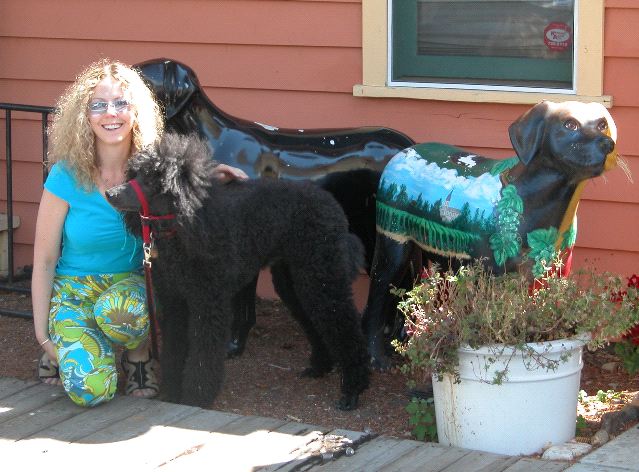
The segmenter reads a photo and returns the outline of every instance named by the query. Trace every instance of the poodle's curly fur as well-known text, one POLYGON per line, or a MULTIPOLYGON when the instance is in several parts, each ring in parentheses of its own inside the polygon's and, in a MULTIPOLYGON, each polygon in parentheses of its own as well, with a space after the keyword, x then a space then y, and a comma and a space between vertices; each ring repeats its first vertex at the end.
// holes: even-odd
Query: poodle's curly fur
MULTIPOLYGON (((362 243, 348 231, 348 224, 342 209, 329 193, 312 184, 263 179, 221 184, 212 177, 213 162, 205 145, 194 136, 184 137, 168 133, 155 145, 132 157, 129 162, 128 178, 138 180, 154 215, 175 214, 172 237, 160 237, 155 242, 157 254, 152 261, 153 284, 161 309, 162 352, 161 357, 163 399, 199 406, 209 406, 222 386, 227 345, 237 294, 256 277, 261 268, 270 266, 275 290, 305 331, 311 346, 310 366, 304 373, 309 376, 323 376, 336 365, 342 370, 341 397, 337 405, 341 409, 356 409, 359 395, 369 384, 368 354, 357 311, 353 302, 351 284, 364 262, 362 243)), ((141 235, 140 204, 128 183, 106 191, 112 205, 125 212, 125 221, 133 234, 141 235)), ((154 227, 155 234, 168 234, 167 228, 154 227)))

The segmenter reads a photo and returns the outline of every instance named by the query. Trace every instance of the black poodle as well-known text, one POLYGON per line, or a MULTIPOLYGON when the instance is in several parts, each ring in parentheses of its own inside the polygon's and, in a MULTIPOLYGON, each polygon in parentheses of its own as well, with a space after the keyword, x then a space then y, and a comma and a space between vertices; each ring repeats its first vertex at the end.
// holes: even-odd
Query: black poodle
POLYGON ((134 188, 136 181, 149 206, 151 233, 155 235, 151 261, 153 287, 162 310, 161 322, 162 344, 161 360, 163 399, 198 406, 209 406, 221 388, 234 299, 257 275, 261 268, 270 266, 275 290, 305 331, 311 346, 310 366, 302 375, 317 377, 328 373, 336 365, 342 370, 341 397, 337 406, 345 410, 357 408, 359 394, 369 385, 368 354, 357 311, 353 303, 351 284, 364 262, 362 243, 348 231, 348 223, 340 206, 329 193, 312 184, 263 179, 221 184, 210 176, 214 163, 205 144, 195 136, 185 137, 167 133, 161 141, 129 159, 128 182, 107 191, 107 198, 114 207, 125 212, 126 225, 134 235, 142 236, 140 213, 142 205, 134 188), (173 214, 175 219, 154 218, 173 214))

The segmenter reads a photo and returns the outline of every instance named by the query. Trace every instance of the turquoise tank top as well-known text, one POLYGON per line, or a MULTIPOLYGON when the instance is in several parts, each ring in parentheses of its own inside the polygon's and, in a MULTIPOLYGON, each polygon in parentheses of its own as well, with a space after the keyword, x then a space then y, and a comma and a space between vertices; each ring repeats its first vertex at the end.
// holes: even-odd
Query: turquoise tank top
POLYGON ((56 274, 61 275, 82 276, 137 271, 142 269, 142 241, 129 233, 126 228, 121 214, 111 206, 97 188, 88 191, 81 186, 72 170, 63 162, 58 162, 51 169, 44 186, 50 192, 68 203, 69 209, 63 227, 61 256, 56 267, 56 274))

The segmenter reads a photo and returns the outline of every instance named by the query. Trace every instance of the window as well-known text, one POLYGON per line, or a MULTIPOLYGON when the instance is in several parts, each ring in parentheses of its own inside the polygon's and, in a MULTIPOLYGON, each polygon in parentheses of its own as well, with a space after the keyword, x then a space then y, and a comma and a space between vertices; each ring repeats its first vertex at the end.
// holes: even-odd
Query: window
POLYGON ((354 96, 397 97, 511 103, 535 103, 543 99, 559 100, 568 99, 597 101, 611 107, 611 97, 602 96, 603 58, 603 24, 604 0, 363 0, 363 84, 354 86, 354 96))

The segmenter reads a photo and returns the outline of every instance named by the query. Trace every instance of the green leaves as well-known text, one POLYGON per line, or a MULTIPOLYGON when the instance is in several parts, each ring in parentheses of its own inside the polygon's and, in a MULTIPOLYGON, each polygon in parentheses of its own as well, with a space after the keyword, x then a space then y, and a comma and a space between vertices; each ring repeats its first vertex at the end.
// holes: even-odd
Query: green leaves
POLYGON ((497 265, 502 266, 506 263, 507 259, 518 256, 521 252, 521 241, 518 232, 518 230, 524 208, 523 201, 519 196, 516 189, 513 185, 508 185, 502 189, 500 201, 497 204, 497 228, 495 233, 490 236, 489 241, 493 256, 497 265))
POLYGON ((425 440, 432 441, 436 441, 437 435, 436 419, 435 415, 434 402, 433 398, 426 399, 413 397, 410 402, 405 408, 409 415, 409 424, 412 428, 411 432, 416 439, 421 441, 425 440))
POLYGON ((535 277, 540 277, 544 274, 546 267, 550 265, 555 259, 557 255, 555 248, 555 244, 558 238, 558 232, 556 228, 552 227, 547 229, 537 229, 527 234, 527 243, 530 248, 528 256, 535 261, 532 271, 535 277))
POLYGON ((517 165, 519 161, 519 157, 513 157, 511 158, 505 159, 497 161, 496 163, 490 171, 490 175, 496 176, 512 168, 517 165))
POLYGON ((621 359, 624 367, 630 376, 632 376, 639 371, 639 345, 634 344, 628 340, 624 340, 615 344, 614 348, 616 353, 621 359))
POLYGON ((501 200, 498 202, 497 207, 500 212, 508 209, 512 209, 515 213, 521 214, 524 208, 523 201, 518 195, 517 190, 515 186, 511 184, 506 186, 501 192, 502 196, 501 200))
MULTIPOLYGON (((519 234, 519 228, 524 210, 523 200, 519 197, 516 187, 512 185, 508 185, 501 190, 501 199, 497 204, 497 219, 496 232, 490 236, 489 241, 496 265, 504 266, 508 259, 519 256, 524 255, 519 234)), ((532 272, 535 277, 542 277, 548 266, 556 259, 558 253, 556 247, 559 236, 557 228, 551 227, 538 229, 526 234, 527 244, 530 249, 527 256, 534 261, 532 272)), ((574 222, 562 236, 561 248, 565 249, 574 245, 576 237, 576 226, 574 222)))
POLYGON ((576 420, 576 432, 575 437, 576 435, 578 437, 584 435, 588 428, 588 425, 586 419, 581 415, 579 415, 576 420))

